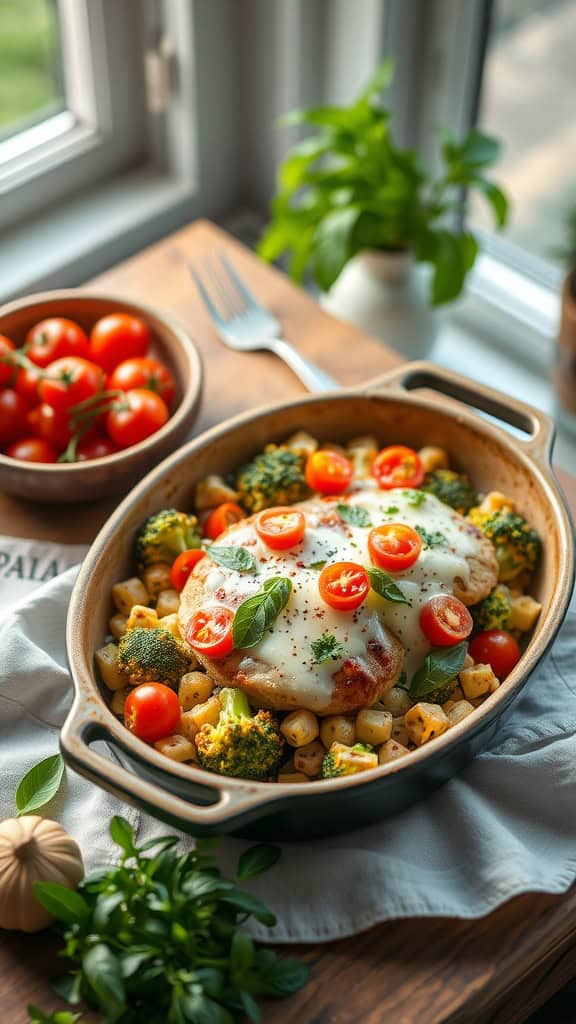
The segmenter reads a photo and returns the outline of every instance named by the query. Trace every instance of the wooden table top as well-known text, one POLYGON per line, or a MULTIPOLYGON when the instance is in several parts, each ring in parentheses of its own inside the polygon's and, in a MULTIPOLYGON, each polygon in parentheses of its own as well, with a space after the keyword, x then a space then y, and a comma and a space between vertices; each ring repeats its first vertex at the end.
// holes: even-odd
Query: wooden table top
MULTIPOLYGON (((301 994, 265 1007, 264 1020, 286 1024, 488 1024, 518 1024, 576 974, 576 885, 565 897, 520 896, 480 921, 430 919, 389 922, 351 939, 296 951, 311 961, 311 980, 301 994)), ((400 361, 398 356, 372 338, 326 315, 310 297, 294 287, 281 273, 260 263, 249 251, 210 223, 196 222, 91 282, 88 288, 151 303, 177 317, 197 342, 205 361, 206 377, 204 399, 195 433, 243 410, 296 396, 304 390, 288 368, 267 353, 240 354, 229 351, 217 340, 196 294, 186 265, 219 247, 228 249, 260 298, 274 311, 299 349, 347 386, 374 378, 400 361)), ((0 940, 0 1017, 2 1024, 24 1024, 26 1003, 33 1001, 47 1010, 58 1006, 47 980, 55 965, 51 938, 2 933, 0 940)), ((0 495, 0 533, 73 542, 89 542, 118 500, 107 500, 87 506, 37 506, 0 495)), ((576 510, 576 479, 558 472, 572 509, 576 510)))

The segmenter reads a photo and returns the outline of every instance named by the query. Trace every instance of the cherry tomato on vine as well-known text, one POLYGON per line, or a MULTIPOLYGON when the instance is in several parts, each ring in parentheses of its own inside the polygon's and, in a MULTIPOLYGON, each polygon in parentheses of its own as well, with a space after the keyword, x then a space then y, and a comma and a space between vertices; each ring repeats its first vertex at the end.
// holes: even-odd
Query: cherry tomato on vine
POLYGON ((46 374, 40 382, 38 391, 41 401, 50 405, 57 411, 64 411, 93 396, 103 389, 104 383, 104 376, 101 369, 92 362, 83 358, 71 356, 59 359, 52 363, 46 370, 46 374))
POLYGON ((178 555, 171 568, 171 579, 174 589, 179 591, 183 590, 188 578, 196 564, 205 556, 205 551, 199 548, 187 550, 178 555))
POLYGON ((108 438, 99 436, 93 429, 78 443, 76 451, 76 461, 88 461, 93 459, 102 458, 116 453, 120 450, 116 444, 108 438))
POLYGON ((405 570, 415 563, 419 556, 422 548, 422 540, 418 533, 409 526, 401 523, 386 523, 371 530, 368 537, 368 546, 371 559, 374 564, 390 572, 399 572, 405 570))
POLYGON ((151 357, 130 358, 118 365, 112 372, 108 380, 107 387, 113 390, 120 390, 127 391, 137 388, 149 390, 159 394, 168 406, 172 402, 175 392, 175 381, 167 367, 157 359, 151 357))
POLYGON ((27 401, 33 404, 39 402, 39 394, 38 390, 41 377, 40 376, 41 372, 40 368, 35 369, 31 368, 19 368, 15 379, 14 388, 27 401))
POLYGON ((424 469, 418 453, 410 448, 398 445, 384 448, 378 454, 374 460, 371 471, 381 489, 392 489, 397 487, 410 488, 418 488, 424 480, 424 469))
POLYGON ((131 690, 126 699, 123 714, 125 726, 139 738, 149 743, 153 743, 173 733, 179 721, 181 709, 177 694, 169 687, 162 683, 153 682, 142 684, 131 690))
POLYGON ((14 362, 11 353, 15 351, 15 346, 10 339, 3 335, 0 335, 0 386, 6 386, 14 383, 17 373, 17 368, 14 362))
POLYGON ((233 634, 232 630, 234 614, 231 610, 225 607, 215 607, 195 612, 189 621, 185 631, 185 639, 192 648, 212 658, 219 659, 226 657, 233 650, 233 634))
POLYGON ((261 512, 256 519, 255 528, 260 539, 272 550, 285 550, 295 546, 302 541, 306 528, 306 522, 304 514, 300 511, 291 507, 281 507, 268 508, 261 512))
POLYGON ((343 493, 349 485, 353 476, 353 467, 351 462, 345 457, 336 452, 319 450, 313 453, 307 460, 305 470, 305 476, 306 482, 311 489, 327 495, 337 495, 343 493))
POLYGON ((72 432, 67 411, 57 411, 51 406, 44 402, 36 406, 29 411, 27 416, 28 424, 33 434, 61 450, 65 449, 71 440, 72 432))
POLYGON ((422 608, 419 619, 420 627, 431 644, 437 646, 447 646, 459 643, 468 637, 473 627, 473 621, 469 610, 458 598, 448 594, 438 594, 430 598, 422 608))
POLYGON ((245 512, 237 504, 230 502, 225 502, 210 512, 203 526, 203 535, 210 539, 215 541, 228 527, 245 518, 245 512))
POLYGON ((12 388, 4 388, 0 393, 0 446, 4 447, 21 437, 28 431, 27 414, 29 410, 29 406, 25 399, 12 388))
POLYGON ((58 456, 58 452, 56 448, 47 441, 40 438, 32 437, 25 437, 15 441, 5 449, 5 454, 11 458, 21 461, 37 463, 53 463, 57 462, 58 456))
POLYGON ((151 340, 150 331, 146 323, 138 317, 127 313, 116 312, 99 319, 92 329, 90 337, 91 358, 108 373, 112 372, 118 365, 126 360, 147 355, 151 340))
POLYGON ((27 358, 40 367, 44 368, 56 360, 68 356, 76 356, 88 359, 90 355, 90 351, 88 339, 82 328, 74 322, 66 318, 55 317, 44 320, 36 324, 26 335, 25 351, 27 358))
POLYGON ((498 630, 488 630, 480 633, 473 637, 469 645, 469 653, 476 664, 487 664, 491 666, 495 674, 500 680, 506 677, 514 667, 520 658, 521 654, 518 644, 513 636, 506 631, 498 630))
POLYGON ((126 393, 117 399, 112 408, 106 415, 106 430, 110 438, 122 449, 129 447, 142 441, 156 432, 166 423, 169 417, 168 409, 162 398, 152 392, 142 389, 135 389, 126 393))
POLYGON ((365 599, 370 589, 370 583, 367 571, 361 565, 351 562, 339 562, 326 566, 321 572, 318 583, 320 595, 329 606, 339 611, 352 611, 359 607, 365 599))

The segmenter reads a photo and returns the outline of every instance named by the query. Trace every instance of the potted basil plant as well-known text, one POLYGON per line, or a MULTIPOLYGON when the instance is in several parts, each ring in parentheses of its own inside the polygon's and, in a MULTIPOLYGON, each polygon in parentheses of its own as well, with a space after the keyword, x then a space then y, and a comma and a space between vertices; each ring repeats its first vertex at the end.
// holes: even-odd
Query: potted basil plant
POLYGON ((557 415, 562 426, 571 433, 576 435, 576 205, 567 214, 566 248, 554 254, 563 258, 567 271, 562 287, 559 330, 554 371, 553 375, 557 399, 557 415))
POLYGON ((383 63, 351 106, 322 106, 290 112, 281 119, 283 123, 312 125, 318 132, 295 144, 278 170, 278 191, 272 203, 272 217, 259 242, 259 255, 271 262, 288 253, 288 272, 299 283, 309 270, 323 295, 322 301, 330 311, 378 335, 410 357, 426 354, 436 331, 432 308, 454 300, 461 292, 478 253, 478 241, 463 224, 467 191, 478 190, 490 205, 497 229, 505 226, 509 205, 503 192, 485 173, 499 157, 500 142, 474 129, 460 143, 447 138, 441 143, 441 169, 435 176, 424 165, 416 151, 397 147, 391 133, 391 112, 379 103, 379 94, 391 82, 392 66, 389 61, 383 63), (415 265, 428 267, 425 295, 422 290, 423 280, 415 265))

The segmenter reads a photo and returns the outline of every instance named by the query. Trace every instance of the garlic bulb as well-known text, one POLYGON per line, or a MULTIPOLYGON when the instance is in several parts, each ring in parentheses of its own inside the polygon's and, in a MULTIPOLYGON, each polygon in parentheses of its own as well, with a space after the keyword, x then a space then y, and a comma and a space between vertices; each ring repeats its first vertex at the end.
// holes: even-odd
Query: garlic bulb
POLYGON ((77 844, 57 822, 34 815, 11 819, 0 822, 0 928, 35 932, 47 927, 52 917, 36 898, 33 884, 38 881, 58 883, 74 889, 84 875, 81 853, 77 844))

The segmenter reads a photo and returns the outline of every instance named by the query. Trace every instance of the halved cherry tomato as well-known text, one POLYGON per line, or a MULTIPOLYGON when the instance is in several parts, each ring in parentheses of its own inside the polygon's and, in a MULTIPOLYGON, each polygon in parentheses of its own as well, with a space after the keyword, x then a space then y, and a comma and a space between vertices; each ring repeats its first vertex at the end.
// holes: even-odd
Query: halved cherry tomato
POLYGON ((149 743, 154 743, 173 733, 179 721, 181 711, 179 699, 174 690, 162 683, 152 682, 142 684, 131 690, 126 699, 123 714, 125 726, 139 738, 149 743))
POLYGON ((39 367, 46 367, 54 361, 67 356, 77 356, 90 359, 90 349, 88 339, 85 333, 79 325, 69 319, 57 317, 52 317, 44 320, 36 324, 26 335, 25 352, 28 358, 39 367))
POLYGON ((38 390, 41 377, 40 376, 41 372, 40 368, 36 369, 30 368, 19 368, 16 377, 14 385, 14 389, 29 402, 33 404, 39 402, 39 397, 38 390))
POLYGON ((111 439, 122 449, 129 447, 149 437, 161 428, 167 421, 169 417, 168 409, 162 398, 154 393, 143 389, 135 389, 125 393, 123 397, 119 398, 111 410, 106 416, 106 430, 111 439))
POLYGON ((0 393, 0 446, 3 447, 11 443, 28 432, 27 415, 29 407, 25 399, 12 388, 4 388, 0 393))
POLYGON ((407 569, 417 561, 422 548, 422 540, 418 533, 408 525, 401 523, 386 523, 371 530, 368 537, 368 546, 371 559, 374 564, 390 572, 399 572, 407 569))
POLYGON ((113 390, 121 390, 126 391, 136 388, 141 388, 153 391, 161 396, 168 406, 174 398, 175 388, 175 381, 167 367, 157 359, 149 357, 129 358, 116 366, 109 378, 107 387, 113 390))
POLYGON ((217 539, 228 527, 245 518, 245 513, 237 504, 229 502, 225 502, 210 512, 203 526, 203 535, 212 540, 217 539))
POLYGON ((219 659, 226 657, 233 650, 233 637, 232 626, 234 618, 234 613, 226 607, 215 607, 196 612, 189 621, 185 631, 185 637, 189 645, 194 649, 212 658, 219 659))
POLYGON ((0 386, 13 384, 17 373, 17 368, 12 358, 11 353, 15 350, 15 346, 10 339, 3 335, 0 335, 0 386))
POLYGON ((41 403, 29 411, 27 418, 32 433, 60 450, 64 450, 71 440, 72 432, 67 412, 56 410, 46 403, 41 403))
POLYGON ((47 441, 40 438, 29 437, 17 440, 6 448, 5 454, 11 458, 21 461, 37 463, 53 463, 57 462, 58 456, 58 452, 56 448, 47 441))
POLYGON ((116 444, 110 439, 105 437, 101 437, 92 429, 79 443, 76 450, 76 461, 87 461, 108 456, 116 453, 120 450, 116 444))
POLYGON ((280 506, 267 509, 260 513, 256 519, 255 528, 262 541, 273 550, 285 550, 295 546, 302 541, 306 527, 305 515, 300 511, 291 507, 280 506))
POLYGON ((430 598, 422 608, 419 619, 420 627, 431 644, 437 646, 449 646, 458 643, 468 637, 473 627, 473 621, 467 607, 457 598, 448 594, 439 594, 430 598))
POLYGON ((381 450, 374 460, 371 471, 381 489, 391 489, 399 487, 406 488, 419 488, 424 478, 424 469, 418 453, 410 448, 398 445, 387 447, 381 450))
POLYGON ((469 653, 476 664, 487 664, 491 666, 495 674, 500 680, 506 677, 514 667, 520 658, 521 654, 520 649, 514 637, 506 631, 496 630, 488 630, 480 633, 473 637, 469 645, 469 653))
POLYGON ((362 566, 351 562, 338 562, 326 566, 321 572, 318 584, 321 597, 332 608, 343 611, 351 611, 359 607, 365 599, 370 589, 370 583, 368 574, 362 566))
POLYGON ((353 465, 348 459, 336 452, 319 450, 310 455, 306 463, 305 472, 306 482, 311 489, 327 495, 337 495, 343 493, 349 485, 353 476, 353 465))
POLYGON ((194 567, 205 555, 205 551, 199 548, 187 550, 178 555, 173 564, 171 570, 171 579, 174 589, 181 591, 184 587, 188 578, 194 567))
POLYGON ((57 411, 64 411, 94 395, 104 388, 104 376, 101 369, 92 362, 83 358, 71 356, 59 359, 52 363, 46 370, 46 374, 40 382, 38 390, 41 401, 50 405, 57 411))
POLYGON ((150 345, 151 339, 150 331, 146 323, 138 317, 127 313, 117 312, 108 315, 97 321, 91 332, 90 339, 91 358, 108 373, 124 361, 132 358, 145 356, 150 345))

